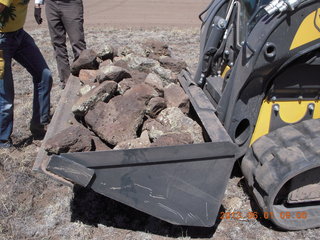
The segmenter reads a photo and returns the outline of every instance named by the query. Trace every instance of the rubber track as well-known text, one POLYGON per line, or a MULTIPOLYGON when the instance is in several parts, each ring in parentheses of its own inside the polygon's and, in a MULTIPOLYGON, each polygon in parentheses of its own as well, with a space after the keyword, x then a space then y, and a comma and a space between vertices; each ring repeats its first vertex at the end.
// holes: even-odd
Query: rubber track
POLYGON ((255 142, 243 159, 242 164, 242 170, 249 186, 262 211, 278 226, 283 229, 290 230, 297 230, 318 227, 320 227, 320 204, 319 202, 311 206, 295 207, 287 207, 283 205, 274 205, 275 198, 283 185, 291 179, 301 173, 312 169, 320 172, 320 119, 312 119, 293 125, 289 125, 276 130, 262 137, 255 142), (306 218, 301 219, 301 214, 305 214, 306 218))

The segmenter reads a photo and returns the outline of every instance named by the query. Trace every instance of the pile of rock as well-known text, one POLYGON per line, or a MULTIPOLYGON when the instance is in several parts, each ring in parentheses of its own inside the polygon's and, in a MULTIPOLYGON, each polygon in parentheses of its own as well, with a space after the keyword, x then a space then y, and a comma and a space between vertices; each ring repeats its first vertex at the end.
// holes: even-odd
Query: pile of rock
POLYGON ((139 148, 154 146, 162 146, 197 143, 203 142, 202 129, 197 122, 188 117, 190 105, 188 97, 180 86, 177 79, 179 72, 188 66, 184 61, 171 57, 171 53, 167 45, 158 41, 150 40, 145 43, 143 56, 136 54, 127 47, 116 49, 110 45, 98 54, 92 50, 85 50, 72 66, 72 73, 78 76, 81 82, 80 97, 73 106, 72 111, 79 123, 72 125, 61 133, 54 136, 46 142, 46 150, 52 154, 71 152, 139 148))

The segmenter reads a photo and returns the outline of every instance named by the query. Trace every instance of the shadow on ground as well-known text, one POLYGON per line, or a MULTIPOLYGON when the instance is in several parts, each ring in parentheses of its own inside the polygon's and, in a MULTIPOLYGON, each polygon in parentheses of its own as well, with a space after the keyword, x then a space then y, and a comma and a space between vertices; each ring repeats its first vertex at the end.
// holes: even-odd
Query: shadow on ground
POLYGON ((74 188, 74 197, 71 203, 71 221, 78 221, 91 226, 97 226, 100 224, 110 227, 150 233, 162 236, 173 237, 178 237, 187 236, 193 238, 211 238, 215 232, 221 220, 217 219, 216 225, 211 228, 191 227, 179 226, 173 225, 134 209, 128 206, 115 201, 99 194, 89 189, 76 186, 74 188))

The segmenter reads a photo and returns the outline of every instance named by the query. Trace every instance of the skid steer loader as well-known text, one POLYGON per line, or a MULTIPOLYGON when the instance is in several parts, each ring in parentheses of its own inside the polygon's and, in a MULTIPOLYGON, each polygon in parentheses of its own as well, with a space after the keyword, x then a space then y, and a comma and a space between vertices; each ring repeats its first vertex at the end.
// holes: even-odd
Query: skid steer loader
MULTIPOLYGON (((203 144, 110 151, 75 153, 47 156, 42 148, 39 152, 33 169, 42 171, 62 181, 90 188, 99 193, 173 224, 192 226, 212 227, 215 223, 228 180, 236 160, 241 161, 241 168, 250 189, 263 214, 268 214, 272 222, 281 229, 296 230, 320 227, 320 43, 320 1, 313 0, 214 0, 200 16, 202 21, 199 65, 194 77, 187 71, 182 72, 179 79, 210 140, 203 144)), ((77 81, 71 77, 65 90, 47 133, 44 142, 55 132, 63 130, 63 123, 67 121, 77 90, 77 81)))

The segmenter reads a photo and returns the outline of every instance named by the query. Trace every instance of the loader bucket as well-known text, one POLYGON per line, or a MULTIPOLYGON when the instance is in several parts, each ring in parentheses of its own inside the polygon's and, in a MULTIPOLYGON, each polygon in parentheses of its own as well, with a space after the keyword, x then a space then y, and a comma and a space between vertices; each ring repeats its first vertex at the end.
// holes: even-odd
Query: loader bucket
POLYGON ((181 225, 210 227, 214 225, 221 203, 233 164, 233 145, 226 143, 205 143, 205 144, 124 150, 65 154, 52 157, 47 169, 52 172, 83 186, 88 187, 101 194, 168 222, 181 225))
MULTIPOLYGON (((42 170, 68 182, 90 188, 101 194, 170 223, 179 225, 209 227, 214 225, 235 160, 236 148, 215 114, 215 110, 203 102, 204 97, 194 84, 190 84, 190 77, 186 71, 180 78, 181 83, 190 97, 191 101, 205 128, 210 123, 207 132, 212 141, 207 143, 175 146, 93 152, 71 153, 50 156, 40 164, 42 170)), ((59 110, 65 112, 71 108, 59 110)))

